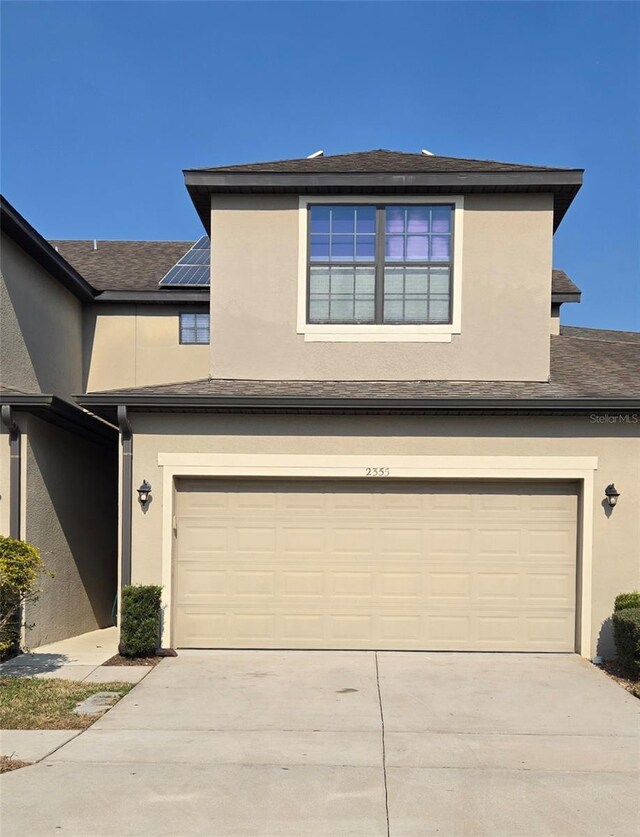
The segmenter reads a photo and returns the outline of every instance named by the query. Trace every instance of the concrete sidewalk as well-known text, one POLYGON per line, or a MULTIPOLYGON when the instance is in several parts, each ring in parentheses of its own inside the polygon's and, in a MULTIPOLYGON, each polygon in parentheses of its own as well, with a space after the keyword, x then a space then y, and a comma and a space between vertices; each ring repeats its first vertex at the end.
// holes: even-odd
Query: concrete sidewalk
POLYGON ((54 678, 98 683, 115 681, 137 683, 149 672, 149 666, 101 666, 118 652, 119 632, 117 627, 110 627, 90 632, 36 648, 18 656, 0 665, 0 676, 54 678))
POLYGON ((2 837, 23 837, 25 821, 34 837, 60 831, 70 835, 202 835, 206 837, 288 837, 450 835, 457 837, 632 837, 640 825, 637 800, 640 749, 639 702, 588 663, 574 655, 406 654, 359 652, 231 652, 188 653, 165 661, 96 724, 39 764, 2 776, 2 837))
MULTIPOLYGON (((0 677, 30 677, 71 680, 92 683, 122 682, 137 683, 145 677, 151 669, 147 666, 103 666, 102 664, 117 653, 119 633, 116 627, 91 632, 34 649, 28 653, 22 654, 0 665, 0 677)), ((7 755, 23 761, 36 762, 45 758, 79 734, 80 730, 0 730, 0 755, 7 755)))

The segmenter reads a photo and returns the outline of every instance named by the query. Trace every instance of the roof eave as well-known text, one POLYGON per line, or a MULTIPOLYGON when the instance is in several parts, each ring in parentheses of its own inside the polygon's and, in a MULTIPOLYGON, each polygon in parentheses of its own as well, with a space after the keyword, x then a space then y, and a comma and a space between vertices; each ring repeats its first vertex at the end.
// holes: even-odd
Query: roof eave
POLYGON ((395 173, 326 173, 318 174, 247 172, 218 172, 187 169, 183 171, 186 187, 206 231, 210 235, 210 194, 248 193, 339 194, 344 193, 379 194, 464 194, 476 192, 549 192, 554 194, 554 232, 558 226, 582 184, 584 169, 523 172, 395 173))
POLYGON ((581 303, 581 292, 576 293, 552 293, 551 300, 552 304, 573 303, 581 303))
POLYGON ((113 425, 102 417, 89 412, 84 408, 51 394, 30 394, 6 392, 0 392, 0 404, 8 404, 16 410, 26 412, 64 429, 78 434, 84 437, 105 442, 114 442, 117 438, 117 430, 113 425))
POLYGON ((187 290, 177 289, 155 290, 104 290, 92 301, 102 303, 124 303, 147 304, 208 304, 210 299, 210 292, 208 288, 204 290, 187 290))
POLYGON ((79 299, 86 302, 94 299, 97 292, 20 214, 4 197, 0 195, 0 225, 3 231, 8 235, 30 256, 36 261, 52 276, 79 299))
POLYGON ((411 398, 271 397, 108 393, 93 393, 76 396, 79 403, 102 415, 111 415, 120 404, 139 412, 293 412, 388 413, 453 414, 529 414, 533 413, 554 414, 579 414, 615 410, 622 413, 640 410, 640 398, 607 397, 583 398, 540 398, 536 399, 502 398, 411 398))

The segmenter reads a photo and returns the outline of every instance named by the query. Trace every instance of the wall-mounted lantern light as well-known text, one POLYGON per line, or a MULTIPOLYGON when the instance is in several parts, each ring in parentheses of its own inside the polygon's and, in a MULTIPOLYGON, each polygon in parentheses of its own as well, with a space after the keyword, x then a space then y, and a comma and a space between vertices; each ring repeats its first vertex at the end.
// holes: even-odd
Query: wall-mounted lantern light
POLYGON ((152 489, 152 487, 149 482, 145 479, 137 490, 139 497, 139 501, 143 506, 149 501, 152 489))
POLYGON ((612 483, 606 487, 605 492, 606 499, 610 507, 614 507, 617 503, 620 494, 615 487, 616 486, 612 483))

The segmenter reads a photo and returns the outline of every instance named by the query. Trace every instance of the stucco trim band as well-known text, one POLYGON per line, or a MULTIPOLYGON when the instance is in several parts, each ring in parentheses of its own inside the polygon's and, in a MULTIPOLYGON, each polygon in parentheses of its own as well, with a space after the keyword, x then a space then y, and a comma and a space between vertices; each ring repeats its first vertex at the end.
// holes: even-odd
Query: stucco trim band
POLYGON ((365 456, 182 454, 159 452, 158 464, 163 470, 162 526, 162 577, 164 610, 162 630, 162 646, 171 648, 173 639, 172 604, 175 478, 180 477, 225 477, 234 476, 290 478, 355 478, 379 482, 385 479, 503 480, 540 480, 575 481, 579 483, 580 512, 578 521, 577 568, 577 652, 588 659, 592 656, 591 637, 592 565, 594 474, 598 467, 598 457, 459 456, 365 456), (388 469, 388 477, 368 476, 367 469, 388 469))

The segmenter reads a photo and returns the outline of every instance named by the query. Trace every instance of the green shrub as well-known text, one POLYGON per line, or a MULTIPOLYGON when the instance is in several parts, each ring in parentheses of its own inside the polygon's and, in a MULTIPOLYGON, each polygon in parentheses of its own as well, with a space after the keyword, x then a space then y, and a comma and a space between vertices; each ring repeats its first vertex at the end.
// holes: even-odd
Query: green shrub
POLYGON ((632 591, 634 592, 620 594, 615 598, 614 611, 619 611, 631 608, 640 608, 640 591, 632 591))
POLYGON ((23 605, 28 601, 36 601, 40 592, 37 588, 37 582, 44 568, 40 553, 37 548, 23 541, 9 537, 0 536, 0 659, 9 651, 18 647, 20 638, 20 615, 23 605))
POLYGON ((122 655, 130 657, 146 657, 154 654, 158 646, 162 587, 154 585, 130 585, 123 588, 121 606, 120 651, 122 655))
POLYGON ((633 675, 640 675, 640 607, 620 610, 614 613, 612 618, 615 642, 619 660, 633 675))

